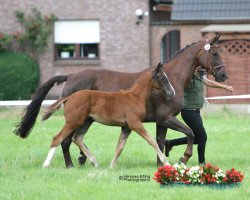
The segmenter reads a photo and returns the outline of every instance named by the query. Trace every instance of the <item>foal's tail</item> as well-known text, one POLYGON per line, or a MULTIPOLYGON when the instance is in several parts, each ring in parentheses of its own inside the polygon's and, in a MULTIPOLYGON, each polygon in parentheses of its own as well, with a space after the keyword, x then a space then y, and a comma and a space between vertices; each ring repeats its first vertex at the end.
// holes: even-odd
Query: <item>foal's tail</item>
POLYGON ((16 125, 16 129, 14 131, 15 134, 20 136, 22 138, 27 138, 32 129, 35 123, 37 117, 39 113, 41 105, 46 96, 49 91, 54 85, 55 83, 60 84, 61 84, 66 81, 67 81, 69 75, 62 75, 60 76, 56 76, 52 78, 38 88, 38 89, 34 95, 32 102, 27 106, 24 113, 23 114, 22 119, 20 123, 16 125))
POLYGON ((61 104, 67 101, 68 97, 64 97, 58 100, 57 101, 47 108, 42 117, 42 121, 44 121, 48 119, 54 112, 60 108, 61 104))

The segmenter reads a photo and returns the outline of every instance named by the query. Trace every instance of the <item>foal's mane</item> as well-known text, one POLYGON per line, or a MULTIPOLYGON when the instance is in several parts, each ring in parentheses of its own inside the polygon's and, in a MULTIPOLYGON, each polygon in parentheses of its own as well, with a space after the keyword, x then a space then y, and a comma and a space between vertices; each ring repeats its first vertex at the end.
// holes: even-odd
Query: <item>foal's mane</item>
POLYGON ((153 69, 154 71, 157 65, 154 66, 153 66, 149 68, 146 69, 143 73, 139 75, 138 79, 127 89, 125 90, 129 90, 139 83, 142 82, 143 77, 148 75, 150 72, 152 76, 152 80, 153 78, 153 73, 152 75, 153 69))

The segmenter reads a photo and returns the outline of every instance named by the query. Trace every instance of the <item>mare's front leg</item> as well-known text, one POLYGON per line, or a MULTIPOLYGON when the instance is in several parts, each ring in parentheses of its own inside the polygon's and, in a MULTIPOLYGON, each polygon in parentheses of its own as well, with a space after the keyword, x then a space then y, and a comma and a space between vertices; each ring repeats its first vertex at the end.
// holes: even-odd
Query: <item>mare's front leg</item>
POLYGON ((129 135, 130 135, 131 131, 128 127, 122 127, 122 129, 118 142, 116 149, 116 151, 113 159, 110 165, 110 168, 113 168, 116 164, 117 160, 121 153, 127 140, 129 135))
POLYGON ((192 155, 193 149, 193 147, 194 135, 192 130, 177 119, 173 116, 171 116, 169 117, 163 121, 158 121, 159 124, 166 127, 170 128, 176 131, 179 131, 185 134, 188 138, 188 142, 187 147, 184 153, 184 155, 181 159, 180 161, 184 163, 188 163, 187 162, 192 155))
MULTIPOLYGON (((69 148, 72 142, 72 138, 75 133, 76 132, 72 132, 72 134, 65 139, 63 141, 61 144, 62 149, 66 166, 67 168, 74 167, 74 165, 73 165, 70 153, 69 148)), ((93 122, 93 119, 90 117, 88 117, 83 125, 77 130, 79 135, 79 133, 85 134, 86 133, 93 122)), ((78 159, 78 161, 80 165, 84 165, 86 161, 87 158, 81 151, 80 149, 80 155, 78 159)))
MULTIPOLYGON (((162 153, 163 151, 164 153, 165 141, 165 140, 167 132, 167 128, 156 123, 156 133, 157 143, 162 153)), ((163 164, 160 159, 158 155, 157 158, 157 165, 158 167, 163 165, 163 164)))
POLYGON ((148 133, 145 129, 141 121, 137 120, 130 120, 132 121, 128 121, 128 125, 130 129, 135 131, 136 132, 141 136, 154 148, 162 163, 164 163, 164 165, 170 165, 165 156, 160 149, 157 143, 153 137, 149 134, 148 133))

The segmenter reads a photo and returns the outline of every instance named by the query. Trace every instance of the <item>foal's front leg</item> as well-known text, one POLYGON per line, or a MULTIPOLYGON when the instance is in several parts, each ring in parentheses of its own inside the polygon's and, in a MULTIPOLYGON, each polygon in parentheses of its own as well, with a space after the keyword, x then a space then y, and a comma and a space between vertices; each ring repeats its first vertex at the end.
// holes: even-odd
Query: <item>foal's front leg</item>
POLYGON ((128 127, 122 127, 122 129, 119 139, 116 149, 116 151, 113 159, 110 165, 110 168, 113 168, 116 164, 117 160, 121 153, 127 140, 129 135, 130 135, 131 131, 128 127))
MULTIPOLYGON (((165 141, 167 132, 167 128, 156 123, 156 135, 157 143, 162 153, 163 151, 164 153, 165 141)), ((157 157, 157 166, 162 166, 163 164, 160 160, 158 156, 157 157)))
POLYGON ((134 122, 134 121, 129 123, 129 120, 128 123, 130 129, 135 131, 136 132, 146 140, 155 150, 161 161, 164 165, 170 165, 165 156, 161 151, 157 143, 154 139, 150 134, 148 134, 143 125, 141 122, 142 121, 138 121, 134 122))

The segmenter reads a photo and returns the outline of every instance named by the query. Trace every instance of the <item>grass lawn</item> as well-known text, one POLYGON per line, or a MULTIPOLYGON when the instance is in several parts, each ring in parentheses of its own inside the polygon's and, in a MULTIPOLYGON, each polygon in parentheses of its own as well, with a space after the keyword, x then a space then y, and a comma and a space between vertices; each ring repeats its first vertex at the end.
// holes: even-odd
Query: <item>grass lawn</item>
MULTIPOLYGON (((53 116, 47 121, 42 123, 38 120, 30 136, 26 139, 21 139, 13 134, 14 126, 20 119, 21 109, 6 109, 0 108, 0 126, 1 130, 0 134, 0 181, 1 185, 0 190, 0 199, 44 199, 86 199, 90 200, 103 199, 177 199, 183 199, 188 200, 199 199, 250 199, 250 146, 249 138, 250 130, 250 115, 238 115, 227 112, 209 114, 203 113, 204 124, 207 130, 208 138, 206 152, 206 161, 216 165, 224 170, 230 169, 234 167, 238 170, 243 172, 245 177, 241 186, 237 188, 227 189, 217 189, 202 187, 183 187, 161 188, 152 178, 157 169, 155 151, 140 137, 136 133, 132 133, 128 140, 124 150, 118 161, 116 168, 111 170, 109 166, 113 156, 121 128, 104 126, 96 123, 92 126, 85 138, 85 142, 91 151, 95 156, 99 164, 99 168, 94 168, 88 160, 84 167, 78 166, 77 159, 79 153, 74 143, 71 147, 71 153, 75 168, 66 170, 61 148, 58 148, 51 165, 48 169, 42 169, 42 165, 48 153, 52 138, 62 127, 64 120, 60 111, 53 116), (127 176, 141 176, 150 177, 145 181, 131 181, 119 180, 127 176)), ((177 162, 185 150, 185 146, 176 147, 171 151, 169 160, 171 164, 177 162)), ((194 146, 194 155, 187 164, 188 168, 197 164, 197 155, 196 146, 194 146)), ((148 131, 155 137, 155 123, 148 123, 144 125, 148 131)), ((182 137, 184 135, 170 130, 167 137, 172 138, 182 137)))

